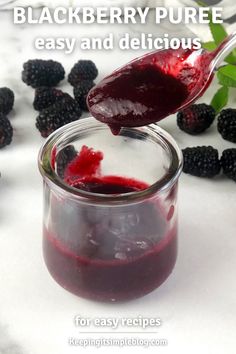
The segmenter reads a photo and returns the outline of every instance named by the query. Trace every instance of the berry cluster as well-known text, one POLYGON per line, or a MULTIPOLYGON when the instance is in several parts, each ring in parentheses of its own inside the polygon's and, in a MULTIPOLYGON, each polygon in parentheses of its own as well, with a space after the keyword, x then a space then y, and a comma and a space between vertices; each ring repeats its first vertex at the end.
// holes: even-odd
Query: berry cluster
POLYGON ((224 175, 233 180, 236 181, 236 148, 227 149, 223 151, 221 158, 219 158, 218 150, 210 146, 199 146, 195 147, 188 147, 182 150, 184 160, 183 171, 194 176, 201 177, 206 177, 211 178, 219 174, 222 167, 224 175))
POLYGON ((88 93, 90 90, 95 84, 93 81, 87 80, 83 80, 85 81, 81 81, 75 88, 74 86, 74 96, 79 105, 84 111, 88 111, 87 102, 87 97, 88 93))
POLYGON ((79 60, 73 67, 68 76, 68 82, 73 86, 74 94, 74 99, 68 94, 54 87, 65 77, 65 71, 63 67, 60 63, 50 60, 41 60, 37 59, 27 61, 23 66, 22 79, 26 84, 36 89, 33 104, 35 110, 39 111, 39 114, 36 119, 36 127, 44 138, 60 127, 64 125, 80 118, 82 114, 82 111, 88 111, 86 100, 89 90, 95 85, 93 80, 97 77, 98 71, 94 63, 89 60, 79 60))
POLYGON ((179 112, 178 111, 177 118, 177 124, 181 130, 185 131, 187 133, 192 135, 196 135, 201 133, 208 129, 213 122, 216 114, 214 109, 209 105, 205 104, 194 104, 179 112))
MULTIPOLYGON (((236 148, 228 149, 223 151, 221 159, 219 159, 219 155, 217 150, 210 146, 186 147, 183 151, 184 162, 183 171, 192 175, 200 177, 206 177, 210 178, 215 176, 220 173, 221 167, 225 175, 236 182, 236 148)), ((194 135, 200 134, 210 127, 216 117, 216 113, 210 105, 204 104, 194 104, 177 113, 177 124, 179 128, 189 134, 194 135)), ((229 108, 221 111, 218 117, 217 126, 218 131, 225 140, 236 143, 236 109, 229 108)))
MULTIPOLYGON (((210 105, 204 104, 194 104, 181 111, 177 113, 177 124, 181 130, 189 134, 194 135, 200 134, 210 127, 214 120, 216 116, 216 112, 210 105)), ((218 117, 217 126, 218 131, 225 140, 236 143, 236 109, 229 108, 221 111, 218 117)))
POLYGON ((29 60, 25 63, 23 65, 22 78, 23 82, 32 87, 32 88, 36 88, 44 86, 48 87, 52 87, 57 85, 60 81, 64 79, 65 75, 65 71, 62 65, 58 62, 51 60, 46 60, 36 59, 34 60, 29 60))
POLYGON ((73 86, 74 90, 74 96, 75 98, 82 110, 87 111, 88 111, 87 103, 86 101, 88 92, 89 92, 91 88, 95 85, 94 81, 98 75, 98 71, 95 65, 92 61, 88 60, 79 60, 73 67, 71 71, 68 76, 68 82, 73 86))
POLYGON ((14 104, 14 94, 9 88, 5 87, 1 88, 0 89, 0 148, 2 148, 11 143, 13 134, 13 129, 11 124, 7 116, 13 108, 14 104))
POLYGON ((80 108, 72 97, 68 95, 62 98, 58 101, 46 108, 39 112, 39 114, 36 119, 36 127, 40 132, 42 137, 47 137, 53 132, 60 127, 71 122, 76 120, 80 118, 82 113, 80 108))
POLYGON ((217 127, 219 132, 224 139, 229 141, 232 142, 236 143, 236 109, 229 109, 222 110, 220 114, 219 114, 217 127))

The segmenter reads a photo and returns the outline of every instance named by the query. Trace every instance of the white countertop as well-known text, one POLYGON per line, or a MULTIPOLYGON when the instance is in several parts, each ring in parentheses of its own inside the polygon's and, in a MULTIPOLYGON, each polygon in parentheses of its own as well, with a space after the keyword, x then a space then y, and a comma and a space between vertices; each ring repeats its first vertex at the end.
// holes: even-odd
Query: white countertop
MULTIPOLYGON (((79 36, 86 31, 89 35, 126 32, 130 30, 128 26, 92 26, 88 27, 62 26, 13 26, 10 12, 0 12, 0 87, 7 86, 14 90, 16 97, 14 112, 9 115, 14 129, 14 138, 11 145, 0 151, 0 261, 0 354, 63 354, 80 352, 81 348, 68 345, 68 337, 116 338, 127 337, 151 338, 151 337, 167 339, 168 345, 164 347, 149 347, 148 351, 152 353, 161 352, 170 354, 178 352, 189 354, 210 353, 218 354, 223 353, 234 354, 236 343, 236 279, 235 275, 236 263, 236 183, 221 176, 213 180, 200 179, 183 174, 180 179, 179 207, 179 253, 176 266, 172 274, 160 288, 145 297, 131 302, 119 304, 102 304, 75 297, 56 284, 48 273, 43 261, 41 246, 42 200, 42 180, 37 168, 37 155, 43 140, 35 127, 35 118, 37 114, 32 108, 33 90, 21 82, 22 63, 36 57, 53 59, 62 62, 68 73, 74 62, 81 58, 94 60, 99 69, 101 78, 120 65, 141 54, 141 52, 122 52, 117 49, 110 52, 78 52, 68 55, 58 52, 37 52, 33 47, 33 40, 38 36, 79 36), (120 327, 111 334, 80 334, 73 322, 76 315, 93 319, 100 317, 134 317, 139 316, 160 318, 162 322, 157 334, 149 334, 141 330, 139 335, 116 333, 123 331, 120 327)), ((190 136, 180 131, 176 125, 176 118, 172 116, 159 124, 173 135, 181 147, 210 144, 218 148, 220 152, 227 147, 236 147, 236 145, 223 140, 217 132, 216 124, 201 136, 190 136)), ((144 347, 115 347, 101 347, 100 352, 110 353, 111 349, 114 353, 135 351, 139 353, 148 352, 144 347)), ((212 96, 216 85, 215 82, 201 100, 207 103, 212 96)), ((231 107, 236 105, 236 91, 232 92, 231 107)), ((101 328, 88 327, 83 331, 92 332, 101 331, 101 328)), ((62 88, 72 92, 71 87, 63 83, 62 88)), ((94 347, 88 347, 87 352, 94 352, 94 347)))

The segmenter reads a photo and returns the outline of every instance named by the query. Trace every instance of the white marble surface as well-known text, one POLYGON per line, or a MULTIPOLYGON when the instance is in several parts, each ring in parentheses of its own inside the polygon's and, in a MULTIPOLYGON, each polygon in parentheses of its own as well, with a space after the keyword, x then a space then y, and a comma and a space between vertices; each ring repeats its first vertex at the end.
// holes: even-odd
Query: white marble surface
MULTIPOLYGON (((99 349, 103 353, 133 351, 137 353, 150 352, 177 353, 221 353, 234 354, 236 343, 236 283, 235 279, 236 259, 236 183, 221 177, 212 180, 203 180, 185 175, 181 175, 179 200, 180 210, 179 254, 176 266, 171 276, 160 288, 144 298, 129 303, 108 305, 88 301, 75 297, 58 286, 49 275, 42 259, 41 242, 42 206, 42 182, 37 167, 37 153, 43 141, 35 127, 36 112, 32 108, 33 90, 22 83, 20 79, 22 63, 28 59, 37 57, 50 58, 63 62, 67 71, 80 58, 91 58, 97 63, 101 77, 142 52, 123 52, 116 50, 109 52, 75 53, 69 56, 56 52, 38 52, 33 49, 33 39, 40 34, 58 36, 64 35, 78 36, 89 31, 91 36, 99 31, 101 35, 110 31, 117 33, 129 31, 129 27, 108 26, 102 27, 49 26, 21 27, 13 26, 10 12, 0 12, 0 86, 10 86, 16 94, 15 110, 10 116, 14 131, 14 139, 10 147, 0 150, 0 169, 2 176, 0 180, 0 277, 1 281, 0 300, 0 354, 64 354, 81 352, 81 348, 68 346, 68 337, 80 335, 73 323, 74 316, 79 314, 83 317, 134 317, 139 315, 162 318, 162 325, 156 337, 168 339, 168 347, 146 349, 141 347, 127 348, 110 347, 99 349)), ((211 144, 221 151, 225 148, 236 146, 223 140, 217 132, 215 125, 201 136, 192 137, 177 130, 175 117, 171 116, 160 124, 175 137, 180 146, 211 144)), ((207 102, 212 95, 216 85, 214 83, 202 100, 207 102)), ((231 94, 231 106, 236 106, 236 91, 231 94)), ((144 339, 150 336, 143 331, 139 336, 144 339)), ((71 92, 71 88, 63 82, 62 87, 71 92)), ((121 336, 114 331, 113 335, 104 335, 116 338, 121 336)), ((95 348, 89 347, 87 353, 94 352, 95 348)), ((102 335, 91 334, 90 337, 98 338, 102 335)), ((99 329, 88 328, 88 331, 95 331, 99 329)))

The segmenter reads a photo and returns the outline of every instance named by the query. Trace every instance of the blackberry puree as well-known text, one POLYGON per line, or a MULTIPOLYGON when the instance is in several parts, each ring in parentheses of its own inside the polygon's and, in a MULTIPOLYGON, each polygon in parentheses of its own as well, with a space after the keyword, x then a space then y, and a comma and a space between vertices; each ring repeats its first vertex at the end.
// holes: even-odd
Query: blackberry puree
MULTIPOLYGON (((170 227, 175 208, 172 204, 169 212, 165 210, 157 199, 142 201, 135 204, 110 205, 109 202, 102 207, 95 204, 72 204, 67 200, 59 199, 51 194, 51 210, 50 221, 44 227, 43 249, 45 261, 50 273, 59 284, 73 293, 86 298, 102 301, 120 301, 137 298, 148 293, 158 287, 170 274, 175 264, 177 253, 177 229, 175 220, 170 227)), ((103 158, 103 154, 90 148, 83 146, 80 152, 67 166, 64 175, 64 181, 75 188, 96 194, 119 194, 142 191, 150 186, 144 182, 120 176, 101 176, 101 162, 103 158)), ((55 171, 57 166, 55 161, 55 171)))
POLYGON ((202 54, 199 58, 195 58, 193 49, 185 50, 181 48, 177 50, 171 49, 156 51, 134 60, 106 77, 90 90, 87 99, 88 107, 93 117, 102 122, 108 124, 113 134, 119 134, 121 127, 135 127, 142 126, 157 122, 171 114, 175 113, 185 104, 190 102, 201 90, 206 83, 209 62, 210 58, 208 54, 202 54))

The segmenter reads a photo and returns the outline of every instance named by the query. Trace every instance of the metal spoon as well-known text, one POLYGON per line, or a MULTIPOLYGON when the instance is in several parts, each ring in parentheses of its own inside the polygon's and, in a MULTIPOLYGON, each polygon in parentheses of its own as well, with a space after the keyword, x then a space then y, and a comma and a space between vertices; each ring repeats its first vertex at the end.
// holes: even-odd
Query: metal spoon
POLYGON ((206 90, 210 84, 214 76, 216 70, 220 64, 236 45, 236 32, 227 37, 214 51, 210 52, 204 49, 195 50, 183 49, 174 50, 172 49, 157 51, 145 55, 134 60, 117 70, 97 84, 89 93, 87 99, 88 106, 90 111, 95 118, 109 125, 114 134, 117 134, 122 126, 141 126, 156 122, 184 108, 197 100, 206 90))

